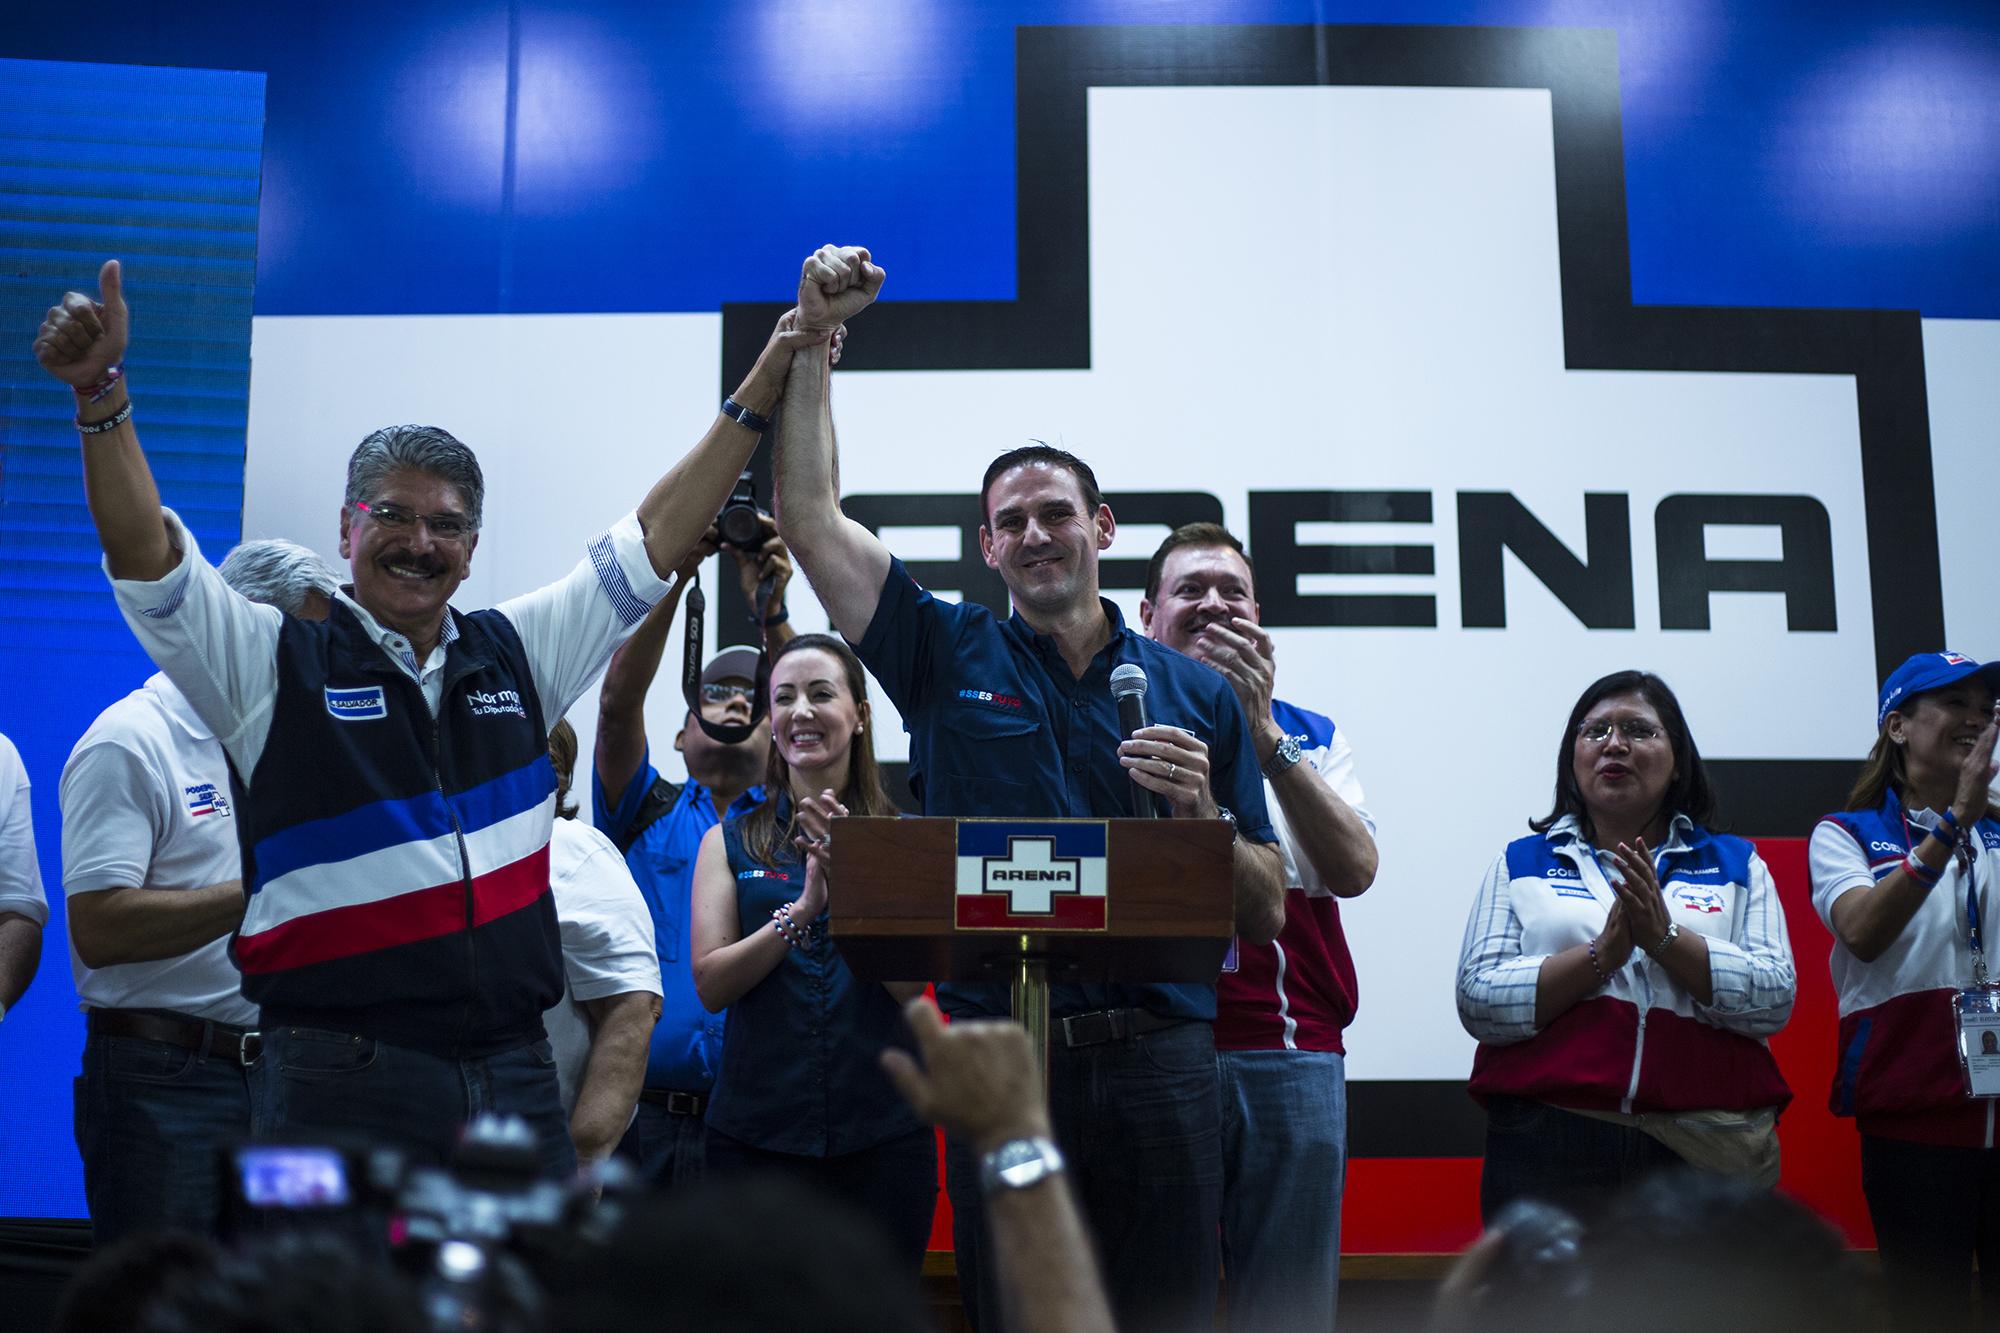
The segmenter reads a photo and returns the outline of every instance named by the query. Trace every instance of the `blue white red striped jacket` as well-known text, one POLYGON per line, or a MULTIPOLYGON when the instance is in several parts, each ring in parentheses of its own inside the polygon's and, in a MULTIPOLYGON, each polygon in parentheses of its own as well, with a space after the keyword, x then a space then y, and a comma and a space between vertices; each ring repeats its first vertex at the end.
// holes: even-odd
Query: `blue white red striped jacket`
POLYGON ((328 621, 285 620, 277 644, 278 683, 269 736, 247 784, 234 774, 247 899, 245 918, 231 946, 246 997, 264 1006, 263 1021, 331 1028, 440 1054, 474 1056, 519 1047, 542 1036, 541 1013, 563 996, 559 932, 550 894, 548 851, 556 785, 546 746, 547 729, 522 642, 504 614, 452 612, 442 704, 434 720, 419 685, 385 656, 355 615, 336 599, 328 621))

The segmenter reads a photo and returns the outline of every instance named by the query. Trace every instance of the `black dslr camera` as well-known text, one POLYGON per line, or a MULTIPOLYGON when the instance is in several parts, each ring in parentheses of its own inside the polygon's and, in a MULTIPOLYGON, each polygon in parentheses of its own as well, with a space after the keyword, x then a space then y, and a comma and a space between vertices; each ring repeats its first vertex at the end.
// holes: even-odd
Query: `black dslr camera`
POLYGON ((592 1175, 560 1181, 542 1176, 534 1136, 521 1120, 485 1116, 468 1126, 448 1167, 410 1161, 398 1150, 355 1144, 244 1141, 225 1154, 226 1231, 242 1237, 284 1227, 317 1229, 346 1237, 363 1253, 381 1254, 408 1282, 430 1326, 441 1329, 516 1329, 536 1326, 548 1278, 606 1239, 641 1188, 631 1170, 615 1158, 592 1175), (601 1202, 591 1196, 601 1184, 601 1202))
POLYGON ((763 537, 761 519, 764 512, 759 504, 753 473, 746 468, 739 476, 716 520, 716 527, 722 545, 753 550, 762 545, 763 537))

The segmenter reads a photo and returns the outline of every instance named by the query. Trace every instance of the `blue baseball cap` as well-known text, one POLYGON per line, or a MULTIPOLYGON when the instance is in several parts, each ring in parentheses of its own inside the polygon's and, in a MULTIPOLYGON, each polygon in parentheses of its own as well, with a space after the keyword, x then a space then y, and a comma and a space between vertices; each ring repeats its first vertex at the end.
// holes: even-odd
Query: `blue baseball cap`
POLYGON ((1969 677, 1980 676, 1995 692, 2000 692, 2000 662, 1983 664, 1972 658, 1949 650, 1915 654, 1902 663, 1883 683, 1878 702, 1878 728, 1884 723, 1889 713, 1898 709, 1912 697, 1957 683, 1969 677))

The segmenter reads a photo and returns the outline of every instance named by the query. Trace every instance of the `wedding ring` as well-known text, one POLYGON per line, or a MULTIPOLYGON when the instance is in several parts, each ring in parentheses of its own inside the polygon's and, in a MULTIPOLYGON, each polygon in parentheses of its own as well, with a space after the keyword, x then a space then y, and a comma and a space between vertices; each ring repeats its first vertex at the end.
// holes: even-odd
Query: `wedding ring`
POLYGON ((1178 769, 1177 763, 1170 762, 1167 777, 1170 782, 1174 781, 1177 775, 1178 769))

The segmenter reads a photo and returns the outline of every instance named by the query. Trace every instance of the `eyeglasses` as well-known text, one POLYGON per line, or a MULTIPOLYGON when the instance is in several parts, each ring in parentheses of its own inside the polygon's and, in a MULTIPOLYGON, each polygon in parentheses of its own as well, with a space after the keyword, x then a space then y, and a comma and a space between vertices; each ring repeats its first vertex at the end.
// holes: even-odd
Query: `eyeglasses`
POLYGON ((1578 738, 1591 744, 1601 744, 1609 740, 1614 730, 1629 744, 1641 744, 1656 740, 1662 736, 1663 730, 1654 723, 1641 719, 1623 719, 1615 722, 1608 720, 1587 721, 1578 725, 1576 733, 1578 738))
POLYGON ((719 704, 726 704, 738 699, 753 703, 755 692, 754 687, 750 686, 717 682, 703 684, 700 688, 700 697, 704 703, 719 704))
POLYGON ((354 507, 369 514, 374 521, 386 528, 399 531, 411 529, 421 521, 434 538, 445 541, 460 541, 471 535, 476 530, 471 521, 461 516, 450 514, 421 515, 411 510, 392 504, 372 504, 357 500, 354 507))

